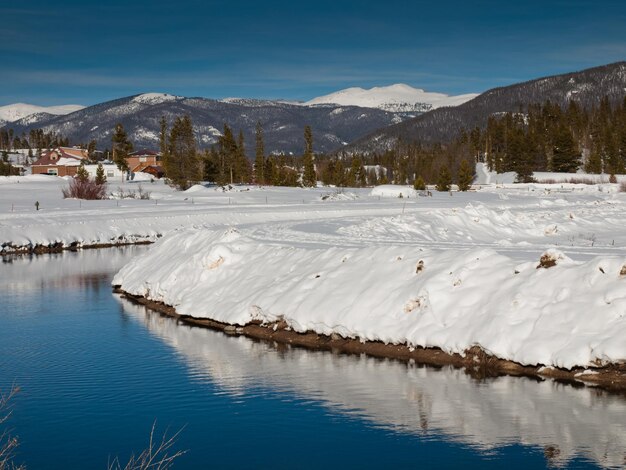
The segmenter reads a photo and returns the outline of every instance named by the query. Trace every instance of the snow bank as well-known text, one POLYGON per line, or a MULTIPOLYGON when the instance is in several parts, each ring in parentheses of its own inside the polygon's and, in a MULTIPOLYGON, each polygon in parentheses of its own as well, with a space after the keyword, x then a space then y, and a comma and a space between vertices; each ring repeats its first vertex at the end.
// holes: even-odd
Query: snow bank
POLYGON ((226 323, 242 325, 254 320, 269 322, 283 319, 297 332, 309 331, 412 346, 439 347, 449 353, 462 353, 476 344, 498 357, 529 365, 540 364, 568 368, 626 360, 626 276, 622 275, 625 260, 620 257, 598 257, 584 263, 574 261, 556 250, 551 251, 558 263, 553 268, 537 268, 540 260, 520 262, 489 249, 427 251, 409 246, 366 246, 358 248, 311 248, 275 243, 262 243, 232 229, 225 232, 189 230, 160 241, 149 252, 134 259, 115 276, 113 283, 126 291, 174 306, 180 314, 211 318, 226 323))
POLYGON ((376 197, 404 197, 402 198, 414 197, 412 198, 418 197, 418 192, 412 188, 408 186, 390 185, 381 185, 373 188, 371 191, 370 195, 376 197))

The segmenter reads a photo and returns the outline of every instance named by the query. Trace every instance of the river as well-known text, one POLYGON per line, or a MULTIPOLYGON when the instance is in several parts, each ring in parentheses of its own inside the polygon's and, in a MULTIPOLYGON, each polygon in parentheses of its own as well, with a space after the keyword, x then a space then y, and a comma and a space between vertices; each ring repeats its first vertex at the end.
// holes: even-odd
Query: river
POLYGON ((291 348, 183 325, 128 302, 111 292, 110 282, 114 273, 128 260, 148 247, 130 247, 4 259, 0 272, 0 389, 6 392, 14 383, 20 387, 6 425, 20 442, 15 462, 26 464, 29 469, 104 468, 116 455, 123 461, 146 446, 152 425, 156 422, 156 434, 180 432, 175 448, 189 451, 177 460, 173 468, 318 468, 322 467, 373 468, 386 466, 432 468, 544 468, 551 465, 568 468, 620 468, 626 464, 626 398, 592 388, 514 377, 478 380, 455 368, 439 369, 394 361, 291 348))

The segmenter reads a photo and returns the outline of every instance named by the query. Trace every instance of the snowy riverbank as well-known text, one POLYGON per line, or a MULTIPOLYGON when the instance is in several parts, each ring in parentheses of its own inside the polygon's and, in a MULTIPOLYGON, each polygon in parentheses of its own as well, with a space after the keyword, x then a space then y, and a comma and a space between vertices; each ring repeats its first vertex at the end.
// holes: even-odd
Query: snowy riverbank
POLYGON ((262 243, 235 230, 221 231, 195 230, 177 234, 159 242, 145 254, 135 258, 117 274, 113 282, 127 292, 175 307, 178 314, 210 319, 234 325, 245 325, 255 321, 270 323, 281 321, 297 332, 313 331, 320 334, 418 347, 437 347, 450 354, 462 354, 477 344, 492 356, 526 365, 540 365, 564 368, 601 366, 626 360, 626 270, 623 257, 597 257, 585 262, 576 261, 555 250, 556 266, 538 269, 539 260, 522 262, 488 249, 438 251, 403 245, 353 248, 312 248, 286 244, 262 243))

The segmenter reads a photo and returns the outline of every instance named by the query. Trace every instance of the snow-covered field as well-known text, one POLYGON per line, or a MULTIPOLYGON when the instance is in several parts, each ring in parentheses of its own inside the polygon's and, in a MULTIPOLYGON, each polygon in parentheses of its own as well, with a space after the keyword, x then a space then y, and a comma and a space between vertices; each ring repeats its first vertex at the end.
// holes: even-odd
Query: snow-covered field
MULTIPOLYGON (((292 329, 418 346, 435 346, 458 354, 477 344, 493 355, 522 363, 564 367, 589 366, 626 360, 626 276, 621 273, 626 260, 626 193, 619 193, 616 185, 487 185, 472 193, 434 193, 429 198, 406 192, 409 197, 397 198, 392 188, 352 190, 238 187, 225 191, 220 188, 196 186, 185 192, 175 192, 160 182, 142 182, 143 189, 152 192, 150 200, 77 201, 61 199, 60 188, 68 183, 63 179, 44 176, 0 179, 0 243, 18 245, 80 242, 84 244, 161 239, 145 254, 134 258, 113 280, 127 291, 175 306, 179 313, 236 324, 284 319, 292 329), (548 249, 556 259, 555 267, 537 269, 540 257, 548 249), (39 200, 42 209, 35 212, 34 201, 39 200)), ((124 183, 124 191, 138 188, 138 182, 124 183)), ((111 191, 122 185, 111 181, 111 191)))

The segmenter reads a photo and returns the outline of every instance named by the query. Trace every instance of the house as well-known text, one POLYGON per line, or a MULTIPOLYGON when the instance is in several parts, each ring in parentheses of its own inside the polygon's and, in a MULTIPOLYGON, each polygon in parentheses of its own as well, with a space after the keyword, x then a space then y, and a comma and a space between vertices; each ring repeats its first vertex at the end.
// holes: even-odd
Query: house
POLYGON ((141 170, 141 172, 149 174, 156 178, 162 178, 165 174, 165 173, 162 167, 158 165, 149 165, 141 170))
MULTIPOLYGON (((125 176, 124 172, 118 169, 114 163, 110 162, 101 162, 104 170, 104 173, 109 183, 111 183, 116 180, 122 180, 125 176)), ((85 165, 85 169, 86 169, 90 177, 95 178, 97 173, 98 165, 96 164, 91 164, 89 165, 85 165)))
POLYGON ((160 167, 161 163, 161 155, 157 152, 150 150, 145 149, 141 149, 128 154, 126 158, 127 163, 129 168, 131 172, 136 173, 142 171, 146 168, 150 166, 156 166, 160 167))
POLYGON ((82 161, 86 162, 88 157, 87 150, 74 147, 58 147, 53 149, 49 149, 42 151, 40 158, 32 164, 32 174, 45 174, 59 176, 74 176, 82 161))

